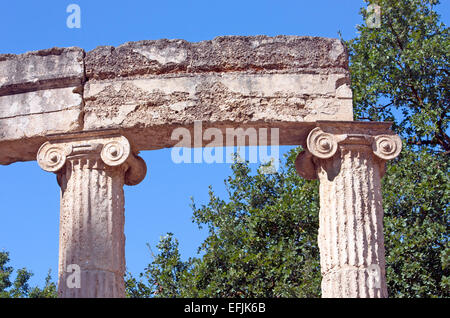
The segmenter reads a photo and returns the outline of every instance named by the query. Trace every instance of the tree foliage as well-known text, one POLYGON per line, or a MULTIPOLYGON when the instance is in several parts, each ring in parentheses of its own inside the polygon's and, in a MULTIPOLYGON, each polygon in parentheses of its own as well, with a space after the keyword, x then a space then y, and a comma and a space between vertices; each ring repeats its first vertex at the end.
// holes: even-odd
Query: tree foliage
POLYGON ((449 262, 449 243, 448 239, 450 188, 449 163, 448 156, 442 155, 433 155, 423 150, 419 152, 412 151, 407 147, 396 162, 389 164, 386 175, 383 181, 383 199, 385 214, 384 218, 388 292, 391 297, 448 297, 450 289, 449 278, 450 271, 449 262))
MULTIPOLYGON (((193 220, 200 228, 207 227, 209 235, 199 249, 202 258, 191 258, 185 262, 181 261, 177 240, 170 234, 163 238, 158 246, 160 252, 142 275, 147 280, 150 290, 141 287, 142 296, 177 297, 319 297, 320 273, 317 240, 318 216, 318 182, 302 180, 295 172, 294 166, 290 165, 280 173, 265 175, 260 171, 252 176, 248 163, 236 162, 233 166, 233 175, 226 182, 229 199, 225 201, 217 197, 212 189, 209 190, 209 203, 198 208, 193 201, 193 220)), ((139 295, 133 288, 132 295, 139 295)), ((290 161, 295 157, 293 151, 290 161)), ((138 284, 134 279, 134 287, 138 284)))
POLYGON ((57 295, 55 283, 51 281, 51 271, 49 271, 45 281, 45 285, 42 289, 36 286, 37 287, 30 288, 29 283, 29 279, 32 277, 33 273, 24 268, 16 270, 16 277, 12 281, 12 277, 14 270, 11 266, 7 266, 10 260, 8 252, 2 251, 0 254, 0 298, 55 298, 57 295))
MULTIPOLYGON (((448 134, 450 93, 449 70, 450 47, 449 30, 439 19, 439 15, 433 10, 440 1, 434 0, 371 0, 366 3, 381 7, 381 28, 371 28, 366 25, 358 26, 359 36, 348 42, 351 63, 350 68, 351 72, 355 119, 365 120, 393 121, 395 130, 405 138, 407 144, 421 147, 426 146, 430 150, 450 152, 450 138, 448 134)), ((365 20, 374 13, 362 8, 361 13, 365 20)))

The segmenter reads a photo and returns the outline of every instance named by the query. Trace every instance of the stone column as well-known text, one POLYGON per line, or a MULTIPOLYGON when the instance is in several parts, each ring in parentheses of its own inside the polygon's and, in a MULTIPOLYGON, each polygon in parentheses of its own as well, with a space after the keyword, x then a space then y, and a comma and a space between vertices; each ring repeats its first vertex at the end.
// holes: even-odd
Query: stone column
POLYGON ((61 192, 58 293, 59 297, 124 297, 124 274, 125 270, 124 201, 123 184, 136 185, 146 176, 146 166, 144 161, 132 153, 129 141, 113 129, 99 132, 93 132, 48 136, 49 141, 43 144, 38 152, 37 159, 42 169, 56 173, 61 192))
POLYGON ((380 181, 385 171, 385 161, 395 158, 400 152, 402 144, 400 138, 389 130, 391 123, 347 122, 318 122, 317 126, 309 133, 306 143, 306 150, 297 156, 296 166, 298 173, 306 179, 320 179, 320 203, 318 244, 320 249, 323 297, 387 297, 385 270, 385 255, 383 229, 383 207, 380 181))

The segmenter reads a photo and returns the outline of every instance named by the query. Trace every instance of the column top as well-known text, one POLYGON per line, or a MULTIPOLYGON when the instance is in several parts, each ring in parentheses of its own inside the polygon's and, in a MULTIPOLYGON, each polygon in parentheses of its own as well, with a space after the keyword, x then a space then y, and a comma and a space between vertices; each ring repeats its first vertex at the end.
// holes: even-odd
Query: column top
POLYGON ((297 156, 296 163, 297 172, 303 177, 307 179, 317 179, 315 159, 329 159, 333 158, 340 148, 346 145, 352 145, 353 148, 361 147, 361 150, 370 148, 378 160, 382 161, 391 160, 398 156, 402 148, 402 142, 399 136, 390 130, 392 122, 355 122, 333 121, 318 121, 315 128, 310 131, 304 145, 305 149, 297 156))
POLYGON ((105 129, 100 131, 76 133, 58 134, 49 135, 48 140, 40 148, 37 154, 37 160, 40 166, 43 170, 56 173, 62 169, 66 163, 67 159, 75 158, 92 157, 102 161, 106 165, 112 167, 126 165, 125 184, 130 185, 134 185, 139 183, 144 179, 147 170, 145 162, 133 152, 130 144, 127 138, 120 134, 120 131, 115 129, 105 129))

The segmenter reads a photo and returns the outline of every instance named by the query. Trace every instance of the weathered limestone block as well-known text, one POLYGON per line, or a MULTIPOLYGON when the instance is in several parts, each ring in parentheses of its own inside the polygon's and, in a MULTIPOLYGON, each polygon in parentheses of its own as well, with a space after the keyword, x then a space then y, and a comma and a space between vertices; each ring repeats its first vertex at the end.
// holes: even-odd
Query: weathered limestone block
POLYGON ((195 120, 201 120, 209 127, 276 127, 281 128, 280 144, 294 144, 305 131, 300 123, 314 122, 318 120, 353 120, 352 99, 347 62, 347 54, 340 40, 310 37, 284 36, 273 37, 261 36, 250 37, 231 36, 192 44, 182 40, 164 40, 132 42, 116 47, 100 47, 86 54, 86 69, 87 81, 84 94, 85 104, 84 128, 89 129, 116 127, 124 128, 140 149, 152 149, 173 146, 177 142, 170 139, 170 132, 177 127, 191 128, 195 120), (294 136, 283 131, 289 125, 296 125, 294 136))
POLYGON ((82 94, 84 79, 84 50, 77 48, 55 48, 18 55, 6 54, 0 55, 0 144, 2 151, 0 158, 0 165, 20 160, 30 160, 35 157, 36 152, 45 135, 53 133, 64 133, 82 129, 82 111, 83 101, 82 94))
POLYGON ((59 132, 68 132, 80 128, 79 121, 82 99, 81 94, 73 94, 73 87, 63 88, 41 90, 19 94, 0 96, 0 125, 1 123, 0 139, 5 140, 12 140, 25 138, 59 132))
POLYGON ((253 73, 265 73, 270 71, 296 73, 318 72, 327 73, 346 73, 348 58, 342 44, 339 40, 326 38, 302 36, 278 36, 274 37, 262 36, 221 36, 209 41, 192 42, 176 39, 147 40, 135 42, 128 42, 116 48, 109 46, 99 47, 87 54, 86 63, 86 73, 88 78, 93 80, 114 79, 118 77, 125 77, 166 74, 171 73, 195 73, 228 72, 243 71, 253 73))
POLYGON ((50 137, 50 141, 43 144, 38 153, 38 163, 44 170, 57 173, 58 181, 61 187, 61 199, 58 296, 63 297, 124 297, 125 293, 123 276, 125 271, 124 200, 123 184, 136 185, 143 179, 146 173, 146 166, 144 161, 133 154, 130 143, 116 131, 103 131, 78 134, 55 135, 50 137), (73 277, 78 274, 73 272, 74 268, 79 268, 79 277, 73 277))
POLYGON ((330 122, 319 122, 309 135, 306 144, 307 150, 299 154, 296 165, 299 174, 308 179, 318 178, 320 182, 319 242, 322 277, 322 297, 387 297, 387 291, 385 273, 385 257, 383 227, 383 211, 380 180, 384 173, 385 161, 395 158, 401 151, 401 139, 389 130, 390 124, 361 122, 348 123, 330 122))
POLYGON ((84 52, 81 48, 71 47, 69 48, 54 48, 30 52, 18 55, 10 54, 0 54, 0 96, 39 90, 49 88, 74 87, 82 84, 84 76, 84 62, 83 64, 84 52))
POLYGON ((17 161, 33 160, 36 152, 48 134, 114 128, 120 128, 140 151, 175 146, 179 140, 172 140, 171 134, 175 128, 182 127, 193 130, 194 121, 202 121, 204 129, 215 127, 226 133, 225 128, 280 128, 279 145, 294 145, 304 139, 316 120, 353 120, 351 93, 346 51, 340 40, 314 37, 284 36, 227 36, 191 44, 183 40, 166 40, 131 42, 117 47, 100 47, 87 53, 78 48, 50 49, 18 55, 0 55, 0 145, 4 151, 0 155, 0 164, 8 164, 17 161))

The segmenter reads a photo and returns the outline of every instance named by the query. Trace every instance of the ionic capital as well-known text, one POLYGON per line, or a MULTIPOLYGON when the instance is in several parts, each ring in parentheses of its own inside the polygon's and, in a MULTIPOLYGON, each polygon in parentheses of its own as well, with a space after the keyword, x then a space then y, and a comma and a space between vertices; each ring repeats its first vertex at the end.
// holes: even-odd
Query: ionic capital
POLYGON ((376 157, 383 168, 381 171, 384 171, 384 165, 385 161, 393 159, 398 156, 402 148, 402 142, 398 135, 389 130, 390 123, 366 122, 330 122, 320 121, 315 128, 310 131, 306 141, 306 149, 297 156, 296 163, 296 168, 298 173, 303 177, 307 179, 317 179, 317 163, 318 159, 324 160, 333 158, 342 149, 346 147, 355 150, 367 151, 370 150, 376 157))
POLYGON ((100 160, 107 166, 112 167, 117 167, 122 166, 126 169, 125 178, 125 184, 130 185, 135 185, 139 183, 144 179, 147 169, 144 160, 132 153, 131 145, 127 138, 121 135, 116 130, 108 130, 100 132, 87 132, 56 135, 48 136, 49 141, 45 142, 38 151, 37 160, 40 167, 45 171, 57 173, 65 166, 67 160, 78 158, 88 158, 100 160))

